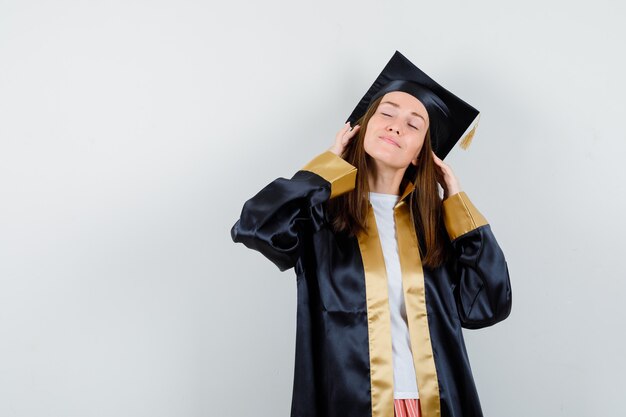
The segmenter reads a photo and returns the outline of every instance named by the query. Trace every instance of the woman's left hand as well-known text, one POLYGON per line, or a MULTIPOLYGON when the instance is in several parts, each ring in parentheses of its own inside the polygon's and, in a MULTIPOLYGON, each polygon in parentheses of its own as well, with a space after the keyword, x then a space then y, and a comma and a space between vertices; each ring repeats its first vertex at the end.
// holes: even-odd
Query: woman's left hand
POLYGON ((432 150, 433 159, 438 167, 436 171, 437 176, 437 180, 440 184, 444 191, 443 200, 461 191, 461 189, 459 181, 453 172, 449 165, 445 164, 432 150))

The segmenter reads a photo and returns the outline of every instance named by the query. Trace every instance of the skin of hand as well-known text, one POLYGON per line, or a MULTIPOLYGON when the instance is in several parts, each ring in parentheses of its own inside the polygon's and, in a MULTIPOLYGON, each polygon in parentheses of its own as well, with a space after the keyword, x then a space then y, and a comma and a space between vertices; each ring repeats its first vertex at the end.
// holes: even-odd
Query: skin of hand
POLYGON ((346 122, 346 123, 342 129, 340 129, 336 136, 334 145, 329 148, 329 150, 339 156, 340 156, 351 138, 355 136, 361 126, 357 125, 353 128, 350 127, 350 122, 346 122))
POLYGON ((450 166, 445 163, 432 151, 431 151, 434 161, 438 168, 437 173, 437 180, 442 187, 444 191, 444 195, 443 200, 461 191, 461 187, 458 179, 455 175, 450 166))

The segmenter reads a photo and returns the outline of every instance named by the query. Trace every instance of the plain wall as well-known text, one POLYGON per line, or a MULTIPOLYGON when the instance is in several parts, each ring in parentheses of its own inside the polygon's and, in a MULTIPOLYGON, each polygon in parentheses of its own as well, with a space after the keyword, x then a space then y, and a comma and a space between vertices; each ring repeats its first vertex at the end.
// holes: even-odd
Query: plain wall
POLYGON ((487 329, 463 331, 485 416, 624 416, 626 407, 621 401, 626 362, 623 256, 626 137, 623 128, 626 62, 623 52, 625 5, 617 1, 474 1, 218 2, 184 1, 0 1, 0 416, 38 416, 289 416, 295 347, 296 293, 294 269, 282 273, 263 256, 231 241, 230 231, 245 201, 276 177, 290 177, 313 157, 329 148, 349 114, 396 49, 442 84, 481 111, 479 127, 468 151, 455 147, 446 159, 464 190, 488 220, 507 258, 513 290, 513 311, 507 320, 487 329))

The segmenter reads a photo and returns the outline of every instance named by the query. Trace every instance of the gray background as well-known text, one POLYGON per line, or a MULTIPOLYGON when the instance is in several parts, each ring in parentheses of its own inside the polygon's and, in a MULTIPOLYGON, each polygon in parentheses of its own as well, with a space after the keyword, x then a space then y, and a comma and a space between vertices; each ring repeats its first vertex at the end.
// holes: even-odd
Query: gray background
POLYGON ((625 5, 617 1, 483 1, 217 2, 211 1, 0 1, 0 416, 289 416, 295 343, 295 271, 282 272, 259 254, 231 241, 229 233, 245 201, 276 177, 288 177, 329 146, 350 112, 396 49, 483 113, 474 141, 467 152, 456 146, 446 160, 475 204, 488 219, 509 263, 514 299, 511 317, 496 326, 464 333, 485 416, 624 416, 626 405, 620 404, 625 370, 623 245, 625 136, 623 128, 626 65, 623 52, 625 5))

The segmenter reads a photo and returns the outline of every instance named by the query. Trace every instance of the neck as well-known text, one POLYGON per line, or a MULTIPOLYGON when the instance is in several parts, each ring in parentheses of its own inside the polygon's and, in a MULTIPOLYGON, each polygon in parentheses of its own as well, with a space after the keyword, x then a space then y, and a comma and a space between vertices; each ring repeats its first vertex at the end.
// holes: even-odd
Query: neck
POLYGON ((396 169, 391 167, 383 166, 375 162, 373 169, 368 172, 369 191, 378 193, 400 195, 400 187, 403 176, 406 169, 396 169))

